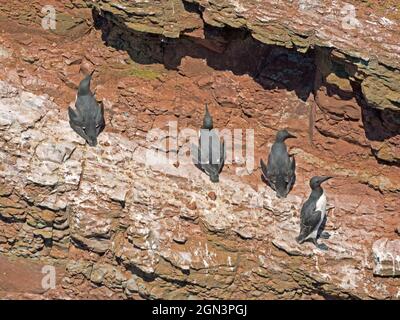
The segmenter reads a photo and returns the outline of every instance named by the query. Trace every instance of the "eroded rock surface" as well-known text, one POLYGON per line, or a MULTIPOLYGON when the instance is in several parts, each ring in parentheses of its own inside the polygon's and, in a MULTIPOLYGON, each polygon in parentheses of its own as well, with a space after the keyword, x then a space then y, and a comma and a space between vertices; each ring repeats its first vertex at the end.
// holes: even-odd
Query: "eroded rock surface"
POLYGON ((400 95, 400 82, 399 69, 400 47, 398 43, 400 7, 394 3, 386 5, 374 11, 375 5, 368 6, 358 3, 357 7, 344 1, 286 1, 264 0, 259 1, 245 0, 168 0, 151 2, 119 1, 108 1, 98 0, 94 2, 105 15, 117 23, 124 24, 127 28, 135 31, 159 34, 169 37, 194 34, 207 39, 207 34, 201 35, 205 25, 221 28, 228 27, 248 30, 253 37, 263 43, 291 48, 304 52, 315 47, 327 49, 328 54, 324 63, 327 72, 324 76, 335 74, 341 78, 348 78, 361 83, 363 94, 368 103, 379 109, 390 109, 399 111, 400 95))
MULTIPOLYGON (((108 22, 115 26, 106 32, 108 39, 118 47, 121 37, 124 41, 123 48, 133 51, 139 61, 143 60, 142 53, 149 48, 138 48, 138 41, 132 40, 137 32, 159 35, 164 37, 189 39, 209 49, 226 54, 226 44, 214 30, 244 30, 262 44, 292 49, 301 52, 315 52, 315 63, 316 67, 313 91, 318 108, 317 122, 322 117, 326 118, 315 126, 324 135, 343 139, 355 144, 368 145, 377 159, 385 162, 400 163, 400 147, 398 138, 400 125, 400 67, 398 63, 400 55, 400 47, 398 43, 400 7, 394 3, 365 5, 361 3, 350 4, 343 1, 251 1, 241 0, 207 1, 187 0, 147 2, 105 1, 100 0, 90 3, 108 22), (363 138, 362 128, 368 141, 363 138)), ((256 75, 263 76, 262 69, 268 61, 264 60, 256 66, 256 75)), ((146 56, 154 55, 155 59, 165 62, 165 57, 161 58, 154 48, 146 56)), ((146 40, 153 43, 154 37, 146 40)))
POLYGON ((373 252, 375 265, 374 270, 374 275, 385 276, 400 276, 400 240, 396 240, 380 239, 373 244, 373 252))
POLYGON ((2 186, 9 189, 2 191, 0 227, 4 235, 0 247, 2 253, 25 257, 50 258, 63 261, 70 276, 62 283, 66 290, 72 290, 68 284, 80 275, 88 282, 105 287, 126 297, 169 298, 187 298, 193 294, 199 298, 213 297, 248 298, 264 297, 299 298, 314 294, 339 297, 386 298, 396 294, 398 280, 373 278, 372 273, 371 244, 386 228, 386 221, 396 214, 373 200, 378 198, 376 194, 360 196, 354 193, 345 195, 338 190, 329 190, 330 205, 334 206, 328 225, 333 237, 326 242, 331 248, 327 253, 319 252, 310 243, 300 247, 294 240, 298 230, 298 214, 302 201, 301 196, 294 194, 285 201, 276 200, 272 192, 259 185, 257 191, 234 177, 224 176, 220 184, 213 185, 199 172, 193 172, 191 163, 172 166, 150 167, 146 165, 146 149, 118 134, 106 133, 100 136, 99 147, 93 148, 83 145, 81 140, 69 127, 65 114, 61 114, 57 107, 45 98, 29 95, 1 82, 2 92, 10 92, 0 100, 13 108, 15 116, 7 123, 8 113, 2 116, 2 132, 12 135, 2 149, 2 186), (216 198, 210 198, 209 190, 215 191, 216 198), (319 283, 320 287, 317 291, 312 283, 319 283), (42 153, 50 155, 43 159, 42 153), (368 206, 361 204, 368 200, 368 206), (73 254, 80 256, 78 261, 73 254))
MULTIPOLYGON (((376 41, 366 33, 362 44, 355 42, 353 31, 347 36, 323 12, 306 13, 296 10, 299 2, 294 1, 283 10, 283 2, 258 1, 271 10, 257 11, 253 1, 199 1, 200 7, 188 5, 189 1, 159 1, 155 9, 152 2, 126 1, 95 1, 99 11, 92 12, 85 1, 54 2, 64 21, 62 30, 44 31, 40 25, 40 9, 49 1, 35 1, 28 7, 38 14, 27 14, 27 4, 12 0, 6 7, 17 14, 9 22, 4 7, 0 13, 1 40, 0 69, 0 250, 4 256, 23 258, 22 271, 27 261, 36 260, 41 264, 59 264, 57 288, 45 292, 40 287, 37 266, 33 285, 25 286, 7 284, 5 298, 26 294, 31 298, 105 298, 109 299, 144 298, 199 298, 276 299, 367 298, 394 299, 399 297, 398 267, 389 260, 398 247, 400 173, 397 105, 386 98, 375 103, 370 94, 385 97, 398 94, 398 49, 391 39, 397 37, 388 24, 393 18, 382 13, 371 21, 384 21, 370 26, 386 40, 376 41), (255 130, 254 170, 246 170, 249 160, 239 156, 224 168, 219 185, 213 184, 189 162, 177 161, 176 152, 184 146, 172 130, 197 129, 201 123, 205 101, 209 106, 218 128, 255 130), (331 249, 322 253, 310 244, 299 246, 296 242, 301 204, 309 192, 308 179, 316 173, 336 175, 326 186, 330 211, 326 229, 333 235, 325 242, 331 249), (276 130, 287 126, 299 138, 288 143, 298 165, 296 186, 286 201, 279 200, 260 180, 259 158, 265 159, 276 130), (99 146, 91 148, 68 126, 67 107, 74 101, 77 85, 84 74, 94 69, 95 94, 105 103, 106 130, 99 136, 99 146), (161 129, 171 143, 159 146, 145 140, 152 129, 161 129), (157 163, 148 153, 156 147, 173 159, 167 163, 157 163), (382 92, 365 90, 365 83, 382 88, 382 92), (306 30, 323 30, 315 36, 304 36, 306 30), (255 23, 255 12, 264 16, 255 23), (244 25, 249 32, 236 30, 244 25), (351 73, 355 66, 360 74, 351 73), (384 42, 393 46, 382 48, 384 42)), ((0 261, 0 267, 8 272, 14 268, 8 258, 0 261)))

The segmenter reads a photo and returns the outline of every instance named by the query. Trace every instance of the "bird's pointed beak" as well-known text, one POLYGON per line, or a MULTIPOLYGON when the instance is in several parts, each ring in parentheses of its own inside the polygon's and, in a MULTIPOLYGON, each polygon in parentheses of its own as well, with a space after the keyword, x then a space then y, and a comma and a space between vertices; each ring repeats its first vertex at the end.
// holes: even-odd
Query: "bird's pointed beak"
POLYGON ((289 133, 288 138, 296 138, 298 137, 294 135, 290 133, 289 133))
POLYGON ((325 177, 321 177, 320 183, 322 184, 324 182, 328 180, 334 178, 331 176, 323 176, 325 177))

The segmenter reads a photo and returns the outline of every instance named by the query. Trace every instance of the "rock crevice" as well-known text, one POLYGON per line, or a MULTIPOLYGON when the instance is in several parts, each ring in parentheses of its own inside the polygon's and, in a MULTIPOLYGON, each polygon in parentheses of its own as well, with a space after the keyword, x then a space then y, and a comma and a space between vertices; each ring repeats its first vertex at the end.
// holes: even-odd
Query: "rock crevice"
MULTIPOLYGON (((170 2, 154 4, 149 3, 141 4, 141 14, 139 18, 123 15, 117 7, 105 1, 96 1, 94 9, 94 16, 102 30, 108 44, 117 48, 127 50, 133 60, 142 63, 163 63, 167 68, 178 69, 183 58, 188 56, 206 60, 209 67, 219 70, 230 70, 235 74, 249 74, 267 90, 278 83, 289 90, 295 90, 299 97, 305 101, 313 94, 319 110, 315 120, 317 130, 329 137, 344 139, 349 142, 368 147, 377 159, 388 164, 399 165, 400 149, 397 137, 400 133, 400 111, 398 107, 400 99, 400 68, 396 63, 400 48, 388 52, 376 47, 376 39, 372 38, 356 51, 348 37, 355 38, 364 37, 365 31, 343 29, 335 35, 341 37, 336 47, 329 37, 317 30, 327 22, 321 13, 333 9, 321 4, 320 10, 312 10, 288 26, 275 16, 283 9, 264 0, 266 6, 271 6, 271 12, 255 11, 266 16, 262 19, 257 17, 257 23, 253 22, 255 9, 251 4, 245 1, 231 2, 174 1, 175 5, 180 8, 176 13, 178 22, 164 21, 170 15, 158 14, 153 15, 155 7, 168 9, 170 2), (307 66, 298 74, 289 75, 302 80, 302 86, 297 83, 288 83, 279 68, 292 63, 307 66), (194 14, 203 22, 189 32, 180 22, 186 23, 185 14, 194 14), (144 26, 149 23, 142 15, 151 17, 153 25, 158 26, 153 31, 130 24, 131 19, 139 19, 144 26), (176 31, 173 35, 165 31, 165 25, 172 25, 176 26, 176 31), (387 55, 395 59, 387 62, 387 55), (309 19, 316 19, 312 24, 309 19), (237 9, 243 5, 242 11, 237 9)), ((392 38, 393 26, 388 28, 379 24, 370 33, 385 32, 385 42, 392 38)))

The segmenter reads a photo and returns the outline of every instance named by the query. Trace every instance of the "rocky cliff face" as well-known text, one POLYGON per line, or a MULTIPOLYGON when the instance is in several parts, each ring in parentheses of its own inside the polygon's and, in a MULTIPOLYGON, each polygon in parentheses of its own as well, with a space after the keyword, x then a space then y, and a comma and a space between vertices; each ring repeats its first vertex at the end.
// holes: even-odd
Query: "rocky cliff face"
MULTIPOLYGON (((395 299, 399 297, 400 225, 400 77, 398 34, 399 8, 390 3, 376 11, 376 3, 355 2, 357 18, 345 20, 344 2, 284 1, 174 1, 53 1, 59 16, 57 29, 46 31, 40 27, 41 8, 49 2, 35 1, 29 6, 14 0, 0 5, 0 26, 4 31, 0 36, 0 136, 1 142, 0 189, 0 270, 12 274, 13 269, 32 274, 30 282, 13 276, 3 280, 0 296, 39 298, 182 298, 295 299, 366 298, 395 299), (224 170, 219 184, 213 184, 189 162, 184 162, 177 155, 186 143, 173 130, 196 129, 201 125, 204 103, 208 103, 218 128, 254 130, 254 170, 248 157, 236 154, 224 170), (68 125, 67 108, 74 100, 76 87, 83 74, 94 69, 95 94, 105 103, 107 125, 96 148, 87 147, 68 125), (308 179, 315 174, 336 175, 325 187, 330 209, 326 229, 333 235, 325 242, 331 249, 326 252, 317 251, 310 243, 299 246, 296 242, 301 204, 309 193, 308 179), (288 127, 299 138, 288 143, 298 165, 297 182, 288 199, 280 200, 260 181, 259 158, 265 159, 276 130, 288 127), (48 291, 40 287, 41 265, 57 265, 56 288, 48 291), (161 129, 167 143, 158 145, 148 139, 153 129, 161 129), (154 149, 169 156, 170 163, 158 162, 148 154, 154 149)), ((246 137, 234 138, 235 146, 246 137)))

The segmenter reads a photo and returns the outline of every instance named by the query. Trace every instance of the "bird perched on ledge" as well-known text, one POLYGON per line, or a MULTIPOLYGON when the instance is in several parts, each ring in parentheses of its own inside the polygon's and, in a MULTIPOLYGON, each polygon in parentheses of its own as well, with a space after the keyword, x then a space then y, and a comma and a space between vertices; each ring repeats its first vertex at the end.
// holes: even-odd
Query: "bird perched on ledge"
POLYGON ((76 111, 69 107, 68 111, 69 115, 70 123, 71 128, 85 140, 91 146, 97 146, 97 136, 101 133, 105 126, 104 113, 104 107, 102 103, 98 104, 93 94, 90 89, 90 85, 93 72, 80 82, 77 94, 75 105, 76 111))
POLYGON ((271 188, 275 191, 278 198, 286 198, 293 186, 296 178, 295 173, 295 160, 293 156, 289 156, 285 142, 286 139, 291 138, 297 138, 286 130, 279 130, 274 143, 268 158, 268 162, 267 166, 261 158, 260 161, 263 177, 271 188))
POLYGON ((326 209, 327 201, 325 193, 321 186, 322 183, 332 178, 329 176, 321 176, 323 177, 315 176, 310 181, 310 186, 312 191, 309 197, 302 207, 300 218, 300 231, 299 235, 296 239, 297 242, 301 244, 306 241, 312 241, 320 250, 326 250, 329 248, 324 244, 318 244, 317 240, 319 236, 326 239, 329 238, 329 233, 323 232, 320 236, 321 227, 326 217, 326 209))
POLYGON ((192 153, 194 165, 209 176, 211 181, 215 183, 219 182, 219 175, 223 168, 226 156, 225 151, 225 145, 224 141, 221 142, 218 134, 213 128, 213 120, 206 104, 205 109, 205 114, 202 127, 200 131, 199 146, 192 146, 192 153))

